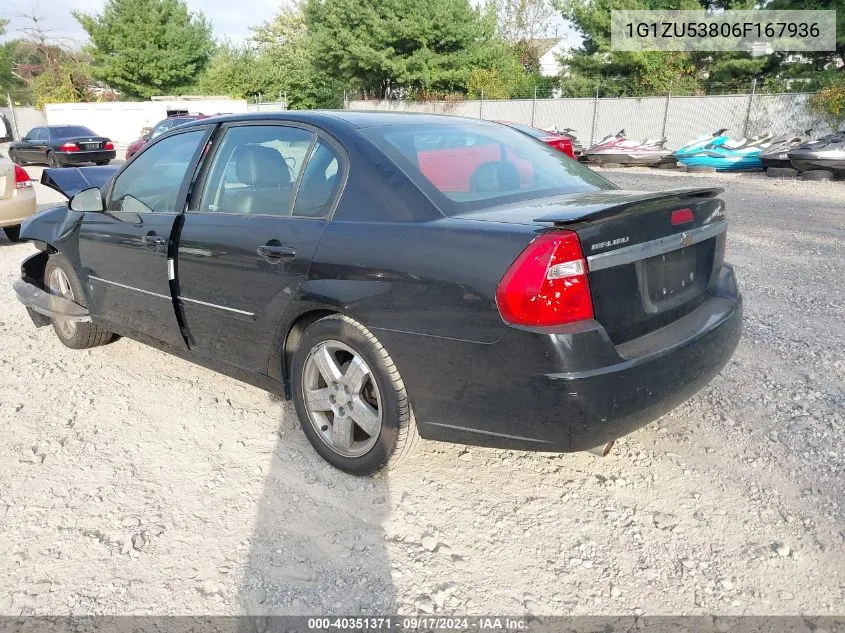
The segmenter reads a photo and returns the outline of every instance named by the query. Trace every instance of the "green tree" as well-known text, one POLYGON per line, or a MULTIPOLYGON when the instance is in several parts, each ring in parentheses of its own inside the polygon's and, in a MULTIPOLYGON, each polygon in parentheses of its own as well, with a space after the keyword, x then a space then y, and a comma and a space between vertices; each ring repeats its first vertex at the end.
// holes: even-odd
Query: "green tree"
POLYGON ((89 49, 92 56, 95 76, 109 85, 131 97, 141 98, 182 91, 195 83, 197 77, 206 66, 214 50, 210 24, 202 13, 191 13, 183 0, 107 0, 101 13, 95 15, 74 11, 73 15, 89 35, 91 42, 89 49))
POLYGON ((611 10, 649 10, 666 9, 689 10, 709 9, 749 10, 756 8, 755 0, 553 0, 564 17, 571 21, 583 38, 583 48, 567 60, 567 71, 561 82, 564 92, 571 94, 595 93, 597 89, 604 94, 629 94, 635 96, 666 93, 687 94, 704 90, 747 89, 753 78, 762 78, 777 70, 779 62, 778 56, 754 58, 745 53, 699 53, 650 51, 642 52, 611 51, 611 10))
POLYGON ((268 66, 268 94, 287 95, 289 108, 341 107, 343 99, 343 88, 316 63, 316 49, 311 44, 308 25, 301 6, 294 4, 283 8, 270 20, 254 28, 251 40, 259 51, 261 61, 268 66))
POLYGON ((840 80, 822 89, 808 100, 809 110, 818 116, 834 131, 842 130, 845 123, 845 80, 840 80))
POLYGON ((494 68, 504 49, 495 34, 495 15, 472 7, 469 0, 339 0, 307 0, 304 7, 313 59, 317 68, 342 85, 362 89, 370 95, 380 97, 398 97, 429 93, 465 92, 472 70, 479 68, 494 68))

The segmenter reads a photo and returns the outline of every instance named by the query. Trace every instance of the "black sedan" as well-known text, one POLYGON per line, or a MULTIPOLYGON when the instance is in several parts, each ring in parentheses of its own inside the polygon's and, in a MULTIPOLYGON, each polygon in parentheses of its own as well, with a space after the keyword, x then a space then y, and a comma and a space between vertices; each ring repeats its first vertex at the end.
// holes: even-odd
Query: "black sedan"
POLYGON ((110 139, 97 135, 87 127, 76 125, 52 125, 33 128, 21 141, 9 144, 9 159, 20 165, 35 163, 46 164, 53 168, 92 162, 97 165, 106 165, 116 157, 115 147, 110 139))
POLYGON ((154 140, 124 166, 45 171, 43 182, 67 193, 70 204, 40 212, 20 232, 41 250, 25 261, 14 287, 36 325, 51 324, 62 343, 76 349, 108 343, 115 334, 129 336, 293 400, 305 435, 327 462, 354 474, 372 473, 408 454, 417 437, 495 447, 564 452, 608 448, 613 440, 661 416, 703 387, 730 359, 742 332, 742 303, 731 266, 724 262, 727 220, 719 189, 686 189, 657 193, 622 191, 590 170, 518 132, 496 124, 454 117, 362 112, 287 112, 219 117, 182 125, 154 140))

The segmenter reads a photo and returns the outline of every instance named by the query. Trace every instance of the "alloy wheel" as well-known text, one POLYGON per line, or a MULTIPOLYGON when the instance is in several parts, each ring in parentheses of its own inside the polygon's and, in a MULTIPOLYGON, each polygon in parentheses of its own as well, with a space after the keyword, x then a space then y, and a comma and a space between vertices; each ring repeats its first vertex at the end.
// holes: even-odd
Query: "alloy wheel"
POLYGON ((303 395, 309 421, 323 442, 334 452, 345 457, 360 457, 372 449, 378 439, 382 426, 382 405, 381 396, 371 370, 362 356, 341 341, 327 340, 319 343, 312 348, 304 364, 302 385, 303 395))
MULTIPOLYGON (((74 300, 73 291, 66 273, 60 268, 54 268, 50 273, 48 283, 51 294, 74 300)), ((75 335, 76 329, 76 322, 68 319, 54 317, 54 322, 57 328, 66 339, 70 339, 75 335)))

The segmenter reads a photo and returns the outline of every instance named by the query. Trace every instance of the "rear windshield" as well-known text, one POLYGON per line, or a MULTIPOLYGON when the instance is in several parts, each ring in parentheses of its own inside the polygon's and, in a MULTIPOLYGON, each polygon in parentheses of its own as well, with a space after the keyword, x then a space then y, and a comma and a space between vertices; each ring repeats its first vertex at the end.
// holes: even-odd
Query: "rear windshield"
POLYGON ((52 138, 63 138, 83 136, 96 136, 95 132, 84 126, 59 126, 50 128, 50 133, 52 138))
POLYGON ((505 126, 493 124, 475 124, 470 121, 465 124, 429 124, 375 127, 362 130, 364 134, 402 168, 412 180, 440 206, 441 210, 448 215, 540 197, 616 188, 611 183, 557 150, 505 126))

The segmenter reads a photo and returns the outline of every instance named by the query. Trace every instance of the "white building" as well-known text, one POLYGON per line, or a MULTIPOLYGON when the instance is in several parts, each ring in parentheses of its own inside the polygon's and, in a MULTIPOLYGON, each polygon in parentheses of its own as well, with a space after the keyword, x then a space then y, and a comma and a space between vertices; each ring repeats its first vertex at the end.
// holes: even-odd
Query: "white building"
POLYGON ((567 37, 556 37, 536 41, 536 48, 539 61, 539 72, 541 76, 556 76, 560 74, 562 67, 558 57, 564 55, 570 52, 572 48, 567 37))

